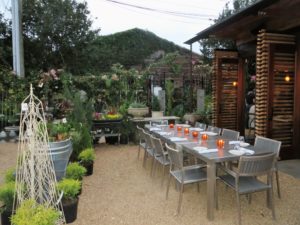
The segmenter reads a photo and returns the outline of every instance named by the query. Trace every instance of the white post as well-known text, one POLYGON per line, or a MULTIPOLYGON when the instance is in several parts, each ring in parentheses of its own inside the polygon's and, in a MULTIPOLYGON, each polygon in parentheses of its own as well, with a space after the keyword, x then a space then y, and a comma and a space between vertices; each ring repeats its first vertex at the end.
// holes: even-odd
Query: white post
POLYGON ((12 0, 12 38, 13 46, 12 44, 13 50, 13 68, 17 75, 21 77, 24 77, 25 72, 24 71, 24 54, 23 47, 22 26, 22 0, 12 0))

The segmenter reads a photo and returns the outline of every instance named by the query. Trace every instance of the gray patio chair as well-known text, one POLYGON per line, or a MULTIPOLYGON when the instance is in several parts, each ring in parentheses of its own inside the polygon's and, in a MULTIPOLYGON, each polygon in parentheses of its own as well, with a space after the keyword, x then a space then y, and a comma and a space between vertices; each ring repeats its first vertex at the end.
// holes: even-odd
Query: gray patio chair
POLYGON ((225 171, 225 175, 219 176, 220 180, 222 181, 236 192, 236 197, 238 213, 238 224, 241 225, 241 214, 240 199, 240 195, 250 194, 256 192, 267 191, 267 203, 270 203, 270 205, 272 212, 273 219, 275 219, 275 215, 273 198, 272 175, 272 168, 274 167, 274 163, 276 159, 276 153, 272 153, 268 154, 255 156, 240 156, 239 162, 237 170, 231 170, 226 167, 221 167, 225 171), (259 176, 267 176, 266 183, 256 178, 259 176))
POLYGON ((155 152, 154 147, 151 140, 151 134, 146 132, 144 129, 144 134, 146 145, 146 150, 144 156, 143 165, 145 168, 147 158, 149 157, 147 156, 151 156, 152 158, 151 168, 150 175, 152 175, 153 166, 154 162, 154 156, 155 152))
POLYGON ((223 128, 222 133, 222 137, 226 138, 227 139, 234 140, 238 140, 238 138, 240 134, 240 132, 228 129, 223 128))
POLYGON ((207 131, 209 131, 217 133, 219 136, 221 134, 221 130, 223 129, 209 125, 207 128, 207 131))
POLYGON ((136 128, 137 128, 137 132, 139 140, 138 149, 138 154, 137 158, 139 159, 140 152, 141 148, 145 150, 146 150, 146 144, 144 135, 144 131, 143 128, 142 128, 137 125, 136 128))
POLYGON ((163 185, 165 174, 165 167, 171 164, 168 158, 168 153, 164 148, 161 140, 160 139, 153 136, 151 136, 151 140, 154 147, 155 152, 154 157, 155 161, 154 162, 153 174, 155 174, 155 171, 157 163, 161 164, 163 168, 163 173, 162 178, 161 185, 163 185))
POLYGON ((254 150, 257 149, 263 149, 263 150, 272 152, 276 153, 277 159, 274 166, 273 170, 275 174, 276 178, 277 192, 278 197, 281 198, 280 186, 279 179, 279 175, 278 171, 277 160, 279 159, 279 155, 281 146, 281 142, 276 140, 259 136, 255 137, 254 150))
POLYGON ((198 127, 204 130, 206 130, 207 125, 204 123, 196 122, 195 125, 195 127, 198 127))
POLYGON ((198 192, 199 190, 199 182, 206 181, 207 179, 206 171, 203 170, 203 166, 201 165, 184 166, 183 163, 183 154, 182 150, 178 149, 171 148, 169 145, 165 144, 168 152, 168 154, 170 161, 170 167, 169 176, 166 193, 166 200, 168 197, 168 195, 171 177, 173 177, 175 180, 180 186, 179 196, 179 200, 177 210, 177 214, 181 213, 180 212, 181 207, 183 190, 183 186, 186 184, 198 183, 198 192))

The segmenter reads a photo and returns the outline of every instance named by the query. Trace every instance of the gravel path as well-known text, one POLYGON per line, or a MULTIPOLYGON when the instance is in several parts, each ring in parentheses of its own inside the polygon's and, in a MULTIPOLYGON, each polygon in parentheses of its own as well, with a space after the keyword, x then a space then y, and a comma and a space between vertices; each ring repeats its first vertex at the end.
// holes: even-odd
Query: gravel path
MULTIPOLYGON (((150 161, 148 161, 145 169, 142 165, 142 156, 138 161, 137 156, 137 146, 131 145, 109 145, 101 144, 96 147, 96 159, 94 167, 94 175, 84 178, 83 185, 83 190, 79 200, 78 218, 72 225, 118 225, 122 224, 127 225, 229 225, 236 224, 236 218, 235 195, 233 191, 225 188, 222 183, 218 183, 219 209, 216 213, 214 222, 206 220, 206 182, 200 184, 200 193, 197 192, 197 185, 186 186, 183 197, 182 210, 179 216, 175 216, 178 198, 178 192, 175 190, 173 182, 170 188, 169 199, 165 201, 166 181, 162 188, 160 184, 162 174, 159 170, 154 178, 150 177, 150 161)), ((271 212, 266 206, 266 197, 265 193, 253 193, 251 205, 247 203, 246 198, 242 198, 242 219, 243 225, 300 225, 300 181, 288 175, 282 173, 280 174, 282 197, 281 201, 275 194, 275 208, 277 217, 276 221, 272 220, 271 212)), ((0 144, 0 171, 15 165, 17 144, 0 144)), ((0 180, 1 181, 3 175, 1 173, 0 180)))

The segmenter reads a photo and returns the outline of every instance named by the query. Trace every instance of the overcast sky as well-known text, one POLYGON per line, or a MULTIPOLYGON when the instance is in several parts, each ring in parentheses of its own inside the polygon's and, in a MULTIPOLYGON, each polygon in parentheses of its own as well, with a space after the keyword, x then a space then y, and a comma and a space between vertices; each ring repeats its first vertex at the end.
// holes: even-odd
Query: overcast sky
MULTIPOLYGON (((91 12, 91 16, 93 21, 93 28, 101 28, 101 36, 134 28, 141 28, 152 32, 161 37, 171 41, 179 45, 189 48, 190 47, 182 43, 189 39, 190 39, 200 31, 208 27, 213 23, 212 19, 216 19, 228 0, 172 0, 86 0, 88 4, 88 7, 91 12)), ((8 15, 8 9, 10 8, 12 0, 0 0, 0 12, 5 11, 8 15)), ((198 51, 198 44, 194 44, 193 49, 194 51, 198 51)), ((82 2, 83 0, 76 0, 82 2)))

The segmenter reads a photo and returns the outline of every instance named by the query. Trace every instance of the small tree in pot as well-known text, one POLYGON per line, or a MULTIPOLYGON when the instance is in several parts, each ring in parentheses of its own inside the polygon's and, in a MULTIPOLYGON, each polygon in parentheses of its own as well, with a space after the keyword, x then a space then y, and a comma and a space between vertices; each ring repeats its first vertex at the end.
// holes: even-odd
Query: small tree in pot
POLYGON ((93 174, 93 166, 95 158, 95 152, 93 148, 88 148, 84 150, 79 154, 78 160, 79 158, 81 165, 85 167, 87 171, 86 175, 88 176, 93 174))
POLYGON ((71 223, 76 220, 77 216, 78 202, 79 201, 78 197, 81 187, 81 181, 72 179, 62 179, 57 185, 58 191, 63 192, 62 204, 65 217, 66 221, 66 223, 71 223))

